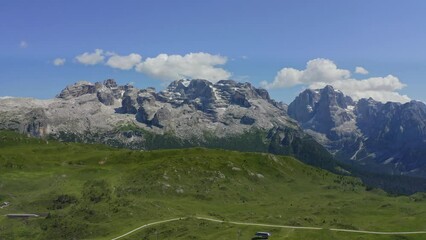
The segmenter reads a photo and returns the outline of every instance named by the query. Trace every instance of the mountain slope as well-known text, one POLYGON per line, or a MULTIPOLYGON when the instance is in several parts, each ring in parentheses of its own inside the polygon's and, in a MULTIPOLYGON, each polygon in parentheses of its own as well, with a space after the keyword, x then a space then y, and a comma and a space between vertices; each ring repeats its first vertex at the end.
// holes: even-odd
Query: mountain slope
MULTIPOLYGON (((425 223, 426 203, 424 193, 411 196, 390 197, 380 190, 365 191, 365 187, 355 178, 336 175, 326 171, 308 166, 290 157, 267 154, 204 149, 200 148, 175 150, 137 151, 110 148, 100 145, 65 143, 24 137, 8 132, 0 132, 0 202, 11 202, 8 207, 0 208, 0 215, 26 212, 51 213, 47 219, 38 218, 27 221, 0 218, 0 239, 111 239, 145 223, 175 217, 199 215, 228 220, 286 225, 388 231, 408 231, 421 230, 425 223)), ((211 240, 216 236, 227 239, 235 237, 236 231, 222 231, 222 225, 195 223, 190 220, 183 225, 165 226, 159 230, 159 237, 181 239, 185 236, 196 236, 211 240)), ((355 234, 275 230, 271 228, 276 238, 303 239, 316 239, 326 237, 330 239, 358 239, 365 236, 355 234)), ((155 232, 151 231, 141 231, 141 238, 155 239, 155 232)), ((241 228, 244 236, 263 229, 251 228, 241 228)))
POLYGON ((80 82, 65 88, 55 99, 45 100, 10 98, 0 100, 0 129, 9 129, 35 136, 73 142, 103 143, 112 146, 136 149, 154 149, 196 147, 196 146, 244 151, 266 152, 294 156, 309 164, 334 171, 343 168, 353 173, 353 168, 363 171, 399 176, 404 175, 426 178, 426 105, 420 102, 413 101, 403 104, 389 102, 385 104, 369 99, 361 99, 357 102, 330 86, 317 90, 307 90, 301 93, 288 107, 271 99, 266 90, 258 89, 247 83, 240 83, 230 80, 223 80, 214 84, 205 80, 181 80, 172 82, 164 91, 157 92, 154 88, 138 89, 130 85, 120 86, 112 79, 96 83, 80 82), (341 160, 344 164, 336 162, 333 158, 341 160))
POLYGON ((324 148, 308 135, 303 132, 295 121, 286 114, 286 106, 271 99, 265 90, 256 88, 248 83, 240 83, 230 80, 224 80, 214 84, 205 80, 180 80, 171 83, 165 91, 157 92, 152 88, 138 89, 128 85, 119 87, 114 80, 107 80, 102 83, 81 82, 68 86, 54 99, 46 100, 24 99, 8 99, 0 100, 0 129, 10 129, 40 137, 49 137, 60 140, 99 143, 105 143, 109 145, 134 149, 151 149, 188 147, 199 146, 247 151, 267 152, 293 155, 311 164, 333 170, 337 165, 330 154, 324 148))
POLYGON ((288 114, 300 123, 303 128, 331 151, 338 159, 359 165, 364 165, 371 171, 392 173, 397 175, 402 174, 425 177, 426 169, 426 105, 420 102, 412 101, 404 104, 389 102, 384 104, 370 99, 361 99, 356 102, 339 91, 328 86, 323 89, 315 90, 305 90, 288 106, 288 114))

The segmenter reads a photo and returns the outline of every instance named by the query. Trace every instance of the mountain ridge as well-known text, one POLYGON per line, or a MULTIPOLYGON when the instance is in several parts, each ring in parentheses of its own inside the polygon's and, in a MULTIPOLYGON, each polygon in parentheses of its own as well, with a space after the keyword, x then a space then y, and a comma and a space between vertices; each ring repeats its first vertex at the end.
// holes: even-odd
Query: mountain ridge
POLYGON ((250 83, 241 83, 230 80, 223 80, 214 84, 206 80, 178 80, 171 83, 164 91, 156 92, 154 88, 138 89, 130 85, 118 86, 114 80, 109 79, 102 82, 92 83, 83 81, 68 86, 54 99, 47 100, 25 99, 8 99, 0 100, 0 129, 10 129, 38 137, 50 137, 64 141, 99 142, 114 146, 135 149, 150 149, 192 147, 197 146, 248 151, 269 152, 295 156, 311 164, 332 170, 338 165, 326 150, 298 126, 297 122, 286 114, 286 105, 272 100, 266 90, 254 88, 250 83))
POLYGON ((338 159, 348 162, 352 161, 362 165, 373 166, 394 174, 406 174, 424 177, 426 160, 424 156, 426 144, 426 106, 423 102, 411 101, 405 104, 393 102, 382 103, 371 99, 362 99, 355 101, 341 92, 328 85, 326 88, 318 90, 305 90, 288 106, 288 114, 300 123, 302 128, 330 150, 338 159))
POLYGON ((231 80, 222 80, 216 83, 201 79, 172 81, 166 89, 157 92, 154 88, 139 89, 129 85, 118 85, 112 78, 101 82, 92 83, 83 81, 67 86, 53 99, 46 100, 11 98, 0 99, 0 129, 10 129, 38 137, 50 137, 64 141, 99 142, 114 146, 135 149, 152 149, 190 147, 198 146, 293 155, 310 164, 332 170, 340 165, 333 160, 333 156, 345 164, 358 166, 370 171, 398 175, 410 175, 424 178, 426 171, 425 151, 426 147, 426 107, 423 103, 414 101, 404 104, 388 102, 381 103, 369 98, 356 101, 330 86, 320 89, 308 89, 302 92, 288 106, 270 98, 268 91, 253 86, 249 83, 242 83, 231 80))

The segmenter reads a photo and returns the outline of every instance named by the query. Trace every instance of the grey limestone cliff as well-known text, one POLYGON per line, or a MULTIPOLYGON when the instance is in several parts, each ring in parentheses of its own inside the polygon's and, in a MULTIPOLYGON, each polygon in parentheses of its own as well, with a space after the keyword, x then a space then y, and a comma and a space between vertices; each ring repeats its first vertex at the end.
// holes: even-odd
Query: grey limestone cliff
POLYGON ((23 98, 0 99, 0 129, 10 129, 38 137, 46 137, 67 141, 98 142, 116 146, 140 149, 172 148, 197 146, 216 147, 247 151, 260 151, 294 155, 313 164, 330 166, 331 155, 300 128, 295 120, 286 114, 287 105, 272 100, 266 90, 256 88, 248 83, 241 83, 230 80, 224 80, 214 83, 199 79, 174 81, 165 90, 158 92, 154 88, 139 89, 129 85, 120 86, 112 79, 101 82, 94 83, 80 82, 66 87, 54 99, 42 100, 23 98))

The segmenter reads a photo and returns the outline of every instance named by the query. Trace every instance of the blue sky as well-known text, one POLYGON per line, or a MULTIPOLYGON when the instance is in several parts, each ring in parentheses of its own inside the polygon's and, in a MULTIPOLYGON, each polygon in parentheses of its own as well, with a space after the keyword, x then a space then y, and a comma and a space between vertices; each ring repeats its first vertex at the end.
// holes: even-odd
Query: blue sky
MULTIPOLYGON (((227 0, 207 1, 194 0, 118 1, 35 1, 1 0, 0 5, 0 96, 20 96, 42 98, 52 98, 65 86, 80 80, 99 81, 112 77, 122 84, 132 82, 139 88, 153 86, 160 90, 173 78, 173 73, 188 77, 211 76, 225 76, 268 88, 275 99, 289 103, 304 87, 319 87, 330 84, 343 88, 344 92, 356 98, 368 96, 376 97, 384 101, 410 99, 425 101, 426 51, 426 1, 391 1, 387 0, 321 1, 286 0, 276 1, 227 0), (112 56, 125 57, 132 53, 142 56, 129 70, 123 70, 123 65, 106 64, 112 56), (85 64, 75 58, 85 53, 91 54, 101 48, 103 60, 92 65, 85 64), (365 68, 369 74, 354 73, 356 66, 365 68), (63 65, 55 66, 54 62, 57 58, 66 60, 63 65), (157 56, 164 53, 168 61, 157 56)), ((128 58, 116 58, 124 61, 128 58)))

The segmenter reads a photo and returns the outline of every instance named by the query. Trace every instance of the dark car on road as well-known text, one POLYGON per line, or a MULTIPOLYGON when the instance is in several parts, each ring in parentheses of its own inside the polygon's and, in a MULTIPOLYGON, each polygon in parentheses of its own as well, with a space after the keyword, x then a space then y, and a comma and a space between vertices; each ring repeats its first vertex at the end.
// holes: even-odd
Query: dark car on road
POLYGON ((259 239, 270 239, 268 238, 272 235, 268 232, 256 232, 254 238, 253 236, 252 240, 259 239))

